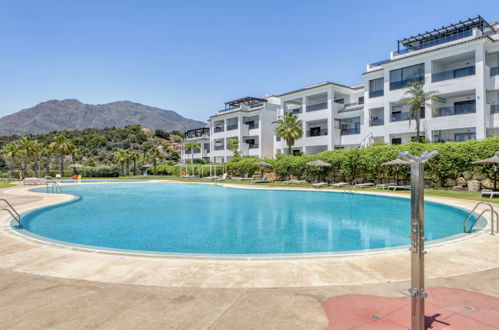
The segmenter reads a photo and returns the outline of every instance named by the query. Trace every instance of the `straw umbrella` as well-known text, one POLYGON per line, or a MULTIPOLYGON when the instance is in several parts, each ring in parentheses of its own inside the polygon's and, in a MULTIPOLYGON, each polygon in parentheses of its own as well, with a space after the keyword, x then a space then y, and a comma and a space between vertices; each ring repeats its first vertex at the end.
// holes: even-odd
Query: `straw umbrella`
POLYGON ((494 187, 493 185, 494 190, 496 190, 497 172, 497 164, 499 164, 499 152, 496 152, 492 157, 476 161, 471 164, 480 165, 493 165, 494 177, 494 187))
POLYGON ((259 161, 254 164, 262 167, 261 172, 262 176, 263 174, 265 166, 266 167, 272 167, 272 164, 268 163, 264 161, 259 161))
POLYGON ((309 166, 312 166, 318 168, 318 169, 322 169, 322 168, 331 166, 331 164, 323 161, 319 159, 318 160, 312 161, 305 163, 309 166))
POLYGON ((71 164, 67 167, 73 168, 75 174, 79 174, 77 172, 77 168, 81 168, 84 167, 84 166, 80 164, 74 163, 75 164, 71 164))
POLYGON ((409 165, 410 163, 410 162, 396 158, 396 159, 386 162, 381 165, 386 166, 394 166, 396 167, 395 172, 396 182, 397 186, 399 181, 398 178, 399 166, 404 165, 409 165))

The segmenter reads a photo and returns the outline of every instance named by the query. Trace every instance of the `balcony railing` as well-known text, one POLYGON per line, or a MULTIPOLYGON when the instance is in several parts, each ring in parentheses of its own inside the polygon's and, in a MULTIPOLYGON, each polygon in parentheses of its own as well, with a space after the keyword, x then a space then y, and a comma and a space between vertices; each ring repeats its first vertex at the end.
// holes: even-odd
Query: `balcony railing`
POLYGON ((370 126, 379 126, 384 125, 384 119, 371 119, 370 122, 370 126))
POLYGON ((419 76, 421 77, 416 77, 404 80, 390 82, 390 90, 394 90, 398 89, 405 88, 409 82, 419 82, 424 80, 424 76, 419 76))
POLYGON ((355 127, 353 128, 342 128, 341 131, 341 135, 345 135, 360 134, 360 127, 355 127))
POLYGON ((222 132, 224 132, 224 127, 215 127, 214 130, 215 133, 222 132))
POLYGON ((287 113, 297 114, 302 113, 302 108, 300 107, 301 108, 287 109, 284 111, 287 113))
POLYGON ((258 123, 255 123, 251 124, 246 124, 248 127, 248 129, 257 129, 259 128, 259 124, 258 123))
POLYGON ((432 82, 436 82, 468 76, 475 75, 475 65, 467 67, 446 71, 432 74, 432 82))
POLYGON ((224 146, 222 145, 218 145, 220 146, 216 146, 215 145, 214 150, 219 151, 220 150, 224 150, 224 146))
POLYGON ((234 124, 232 125, 227 125, 226 127, 228 132, 230 130, 234 130, 238 129, 238 124, 234 124))
POLYGON ((494 104, 492 105, 491 106, 491 113, 499 113, 499 104, 494 104))
POLYGON ((369 91, 369 96, 370 98, 379 97, 384 95, 384 90, 372 90, 374 91, 369 91))
POLYGON ((313 131, 308 130, 306 135, 307 137, 324 136, 328 135, 328 130, 326 129, 318 131, 311 132, 313 131))
POLYGON ((476 111, 476 104, 463 104, 465 105, 460 105, 447 107, 443 107, 436 109, 435 114, 434 112, 433 117, 453 116, 454 115, 464 114, 475 113, 476 111))
POLYGON ((259 145, 257 144, 249 144, 248 147, 248 149, 258 149, 259 147, 259 145))
POLYGON ((492 67, 490 70, 490 74, 491 78, 493 76, 499 75, 499 66, 495 67, 492 67))
POLYGON ((307 112, 321 110, 327 109, 328 105, 327 106, 327 102, 323 103, 319 103, 319 104, 308 105, 306 106, 306 110, 307 112))
MULTIPOLYGON (((410 117, 409 112, 403 112, 399 113, 392 113, 391 116, 391 122, 393 122, 409 120, 410 117)), ((424 111, 421 111, 421 119, 424 119, 424 111)), ((416 118, 415 114, 413 114, 411 119, 415 119, 416 118)))

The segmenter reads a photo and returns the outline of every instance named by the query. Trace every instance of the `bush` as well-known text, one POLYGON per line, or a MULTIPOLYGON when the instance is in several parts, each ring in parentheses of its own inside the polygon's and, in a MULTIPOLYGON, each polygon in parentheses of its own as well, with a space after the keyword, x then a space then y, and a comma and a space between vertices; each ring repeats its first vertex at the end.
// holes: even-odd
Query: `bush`
POLYGON ((252 176, 258 169, 258 165, 255 165, 256 162, 261 161, 257 158, 242 158, 244 159, 235 160, 231 161, 226 164, 228 173, 235 176, 244 176, 247 174, 248 176, 252 176))
POLYGON ((83 177, 119 177, 120 173, 120 167, 116 165, 111 165, 113 166, 108 166, 88 167, 84 167, 79 170, 79 172, 82 176, 83 177))

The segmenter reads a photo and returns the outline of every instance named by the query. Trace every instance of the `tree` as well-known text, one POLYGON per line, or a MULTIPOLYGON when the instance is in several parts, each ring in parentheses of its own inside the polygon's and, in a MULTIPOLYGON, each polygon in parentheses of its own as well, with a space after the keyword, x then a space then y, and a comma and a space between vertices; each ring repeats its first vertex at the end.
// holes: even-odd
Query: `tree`
POLYGON ((124 171, 124 166, 127 155, 125 150, 117 150, 119 151, 115 152, 113 157, 114 161, 120 164, 121 170, 121 176, 124 176, 125 172, 124 171))
POLYGON ((292 147, 295 141, 300 138, 303 130, 302 126, 301 121, 299 121, 297 116, 293 114, 288 112, 283 115, 281 119, 277 120, 277 124, 276 133, 277 136, 282 138, 286 141, 288 148, 288 154, 291 155, 292 153, 292 147))
POLYGON ((90 167, 96 167, 96 164, 94 159, 92 158, 94 157, 89 157, 84 164, 85 166, 90 167))
POLYGON ((52 160, 53 150, 48 146, 43 146, 41 153, 42 156, 45 157, 45 168, 46 176, 50 175, 50 165, 52 160))
POLYGON ((37 177, 40 177, 41 173, 39 165, 39 159, 42 154, 44 150, 44 145, 40 143, 37 141, 33 141, 32 150, 33 148, 34 168, 34 173, 35 171, 37 177))
POLYGON ((140 156, 138 153, 134 152, 130 152, 130 159, 133 163, 133 174, 136 175, 137 175, 137 161, 139 160, 140 156))
POLYGON ((20 153, 20 149, 19 145, 15 142, 10 142, 5 145, 2 152, 3 152, 4 156, 10 159, 10 175, 13 179, 14 175, 14 170, 17 165, 17 158, 19 157, 20 153))
POLYGON ((124 150, 124 159, 126 167, 126 175, 129 176, 130 174, 130 168, 131 156, 131 152, 127 150, 124 150))
POLYGON ((236 162, 237 161, 240 159, 239 142, 237 139, 234 139, 232 138, 228 140, 228 149, 233 152, 233 158, 236 162))
POLYGON ((193 163, 194 159, 194 150, 200 150, 201 148, 199 144, 197 142, 193 141, 189 141, 184 145, 184 149, 187 151, 190 151, 191 157, 191 163, 193 163))
POLYGON ((157 148, 156 147, 152 147, 154 148, 149 149, 147 153, 148 159, 152 160, 153 164, 154 171, 154 175, 158 174, 157 173, 157 160, 160 160, 161 158, 161 154, 157 148))
POLYGON ((420 128, 421 112, 425 107, 429 107, 434 113, 435 109, 431 101, 438 101, 437 91, 424 91, 425 80, 417 82, 408 82, 409 88, 404 94, 409 96, 401 100, 410 107, 409 112, 409 125, 411 124, 411 120, 414 118, 416 122, 416 141, 419 142, 421 141, 420 136, 420 128))
POLYGON ((37 147, 35 141, 31 140, 27 137, 23 136, 19 141, 19 145, 21 153, 20 154, 23 158, 23 165, 22 167, 23 177, 26 177, 27 175, 28 164, 30 160, 34 157, 35 157, 36 149, 37 147))
POLYGON ((72 142, 67 138, 63 135, 59 135, 55 136, 53 141, 50 145, 51 149, 60 156, 60 170, 61 176, 64 176, 64 160, 65 156, 71 153, 73 146, 72 142))

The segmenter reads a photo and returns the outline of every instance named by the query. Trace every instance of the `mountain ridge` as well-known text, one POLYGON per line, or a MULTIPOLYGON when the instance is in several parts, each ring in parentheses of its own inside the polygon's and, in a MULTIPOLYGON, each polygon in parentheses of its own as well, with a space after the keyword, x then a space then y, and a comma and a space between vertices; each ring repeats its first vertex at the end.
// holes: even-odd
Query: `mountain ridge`
POLYGON ((172 110, 166 110, 126 100, 121 100, 103 104, 86 104, 76 99, 64 99, 62 100, 49 100, 0 118, 0 136, 36 134, 41 134, 53 131, 92 128, 124 127, 135 123, 153 130, 160 129, 167 131, 176 130, 183 131, 204 126, 204 122, 186 118, 172 110))

